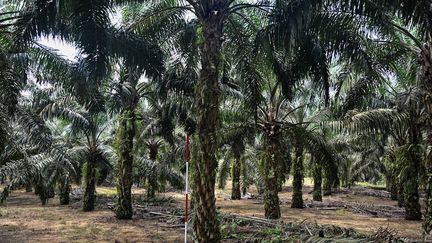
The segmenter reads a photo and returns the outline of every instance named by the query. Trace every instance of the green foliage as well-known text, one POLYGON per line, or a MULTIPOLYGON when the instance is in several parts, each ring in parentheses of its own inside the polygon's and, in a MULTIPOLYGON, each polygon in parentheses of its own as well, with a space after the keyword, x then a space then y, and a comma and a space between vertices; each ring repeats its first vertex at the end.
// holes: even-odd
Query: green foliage
POLYGON ((221 238, 224 239, 236 239, 238 236, 237 229, 238 225, 234 222, 230 224, 225 224, 221 225, 221 238))

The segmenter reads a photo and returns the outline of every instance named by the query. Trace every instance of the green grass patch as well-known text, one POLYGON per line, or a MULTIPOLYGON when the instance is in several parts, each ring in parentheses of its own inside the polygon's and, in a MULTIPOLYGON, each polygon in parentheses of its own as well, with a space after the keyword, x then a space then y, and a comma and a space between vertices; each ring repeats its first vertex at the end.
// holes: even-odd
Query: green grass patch
POLYGON ((117 188, 113 187, 98 187, 96 190, 96 194, 100 196, 111 197, 117 196, 117 188))

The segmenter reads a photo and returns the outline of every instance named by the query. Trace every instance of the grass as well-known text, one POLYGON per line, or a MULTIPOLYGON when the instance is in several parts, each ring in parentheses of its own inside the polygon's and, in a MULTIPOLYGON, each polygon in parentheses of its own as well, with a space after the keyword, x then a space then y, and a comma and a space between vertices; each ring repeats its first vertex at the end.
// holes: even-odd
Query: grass
POLYGON ((97 191, 96 194, 102 196, 108 197, 112 197, 117 196, 117 189, 114 187, 97 187, 97 191))
POLYGON ((366 187, 374 189, 385 189, 386 187, 386 186, 384 182, 380 182, 376 184, 372 184, 368 182, 356 182, 356 184, 357 186, 366 187))

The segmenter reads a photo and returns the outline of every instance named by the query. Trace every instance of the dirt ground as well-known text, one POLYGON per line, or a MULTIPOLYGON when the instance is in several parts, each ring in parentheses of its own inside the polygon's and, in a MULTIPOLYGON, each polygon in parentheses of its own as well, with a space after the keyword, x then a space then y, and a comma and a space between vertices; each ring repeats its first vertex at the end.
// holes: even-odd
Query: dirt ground
POLYGON ((32 193, 27 193, 22 192, 14 192, 7 200, 6 206, 0 207, 0 242, 4 243, 15 242, 112 242, 181 242, 183 238, 183 229, 179 228, 174 228, 157 218, 144 220, 135 218, 131 221, 115 219, 113 212, 108 209, 98 209, 92 212, 82 212, 76 204, 68 206, 60 206, 55 198, 49 201, 48 206, 42 207, 38 198, 32 193))
MULTIPOLYGON (((38 199, 34 194, 15 190, 7 200, 5 205, 0 206, 0 242, 181 242, 183 238, 183 229, 179 224, 167 223, 166 219, 159 217, 145 217, 135 216, 132 221, 117 220, 109 207, 110 203, 99 201, 101 205, 93 212, 80 212, 80 202, 76 201, 66 206, 59 206, 57 198, 51 199, 46 207, 42 207, 38 199)), ((407 221, 403 219, 403 211, 396 207, 396 202, 384 197, 367 196, 350 192, 340 193, 324 198, 323 205, 333 205, 344 204, 366 207, 372 210, 382 207, 393 211, 392 216, 370 215, 363 213, 353 212, 351 208, 317 207, 301 209, 290 209, 291 193, 288 187, 280 193, 282 217, 284 222, 299 222, 308 221, 320 224, 330 224, 342 227, 352 228, 365 233, 374 233, 381 227, 397 231, 400 236, 412 239, 421 239, 421 222, 407 221)), ((229 199, 230 186, 224 190, 217 190, 217 206, 223 213, 247 216, 263 217, 264 213, 262 199, 252 198, 235 201, 229 199)), ((158 197, 171 197, 178 208, 184 208, 184 197, 181 193, 169 192, 158 197)), ((111 202, 115 201, 115 188, 98 188, 99 195, 111 198, 111 202)), ((305 187, 304 192, 305 205, 312 205, 311 201, 310 187, 305 187)), ((143 190, 134 190, 135 196, 145 195, 143 190)))
MULTIPOLYGON (((291 201, 292 193, 286 191, 279 194, 281 202, 281 211, 282 217, 285 222, 302 222, 306 221, 315 222, 319 224, 335 225, 340 227, 353 228, 361 232, 370 234, 377 232, 379 228, 388 228, 396 231, 400 236, 412 239, 421 239, 421 221, 408 221, 403 219, 403 213, 392 217, 383 217, 358 213, 354 213, 345 208, 328 210, 323 210, 320 208, 313 208, 295 209, 291 208, 291 201)), ((228 200, 226 194, 218 193, 218 205, 224 213, 232 213, 247 216, 264 217, 264 209, 262 204, 262 200, 251 199, 236 201, 228 200)), ((369 196, 348 194, 338 194, 322 198, 324 204, 329 204, 351 202, 356 204, 366 205, 372 208, 373 205, 389 205, 398 208, 396 202, 388 198, 381 198, 369 196)), ((312 198, 312 194, 304 193, 305 204, 311 203, 312 198)))

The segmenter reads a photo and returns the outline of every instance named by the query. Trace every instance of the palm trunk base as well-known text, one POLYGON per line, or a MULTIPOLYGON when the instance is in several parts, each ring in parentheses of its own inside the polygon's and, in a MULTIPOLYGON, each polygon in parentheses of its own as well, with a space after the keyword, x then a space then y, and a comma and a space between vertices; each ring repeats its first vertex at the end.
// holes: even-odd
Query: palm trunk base
POLYGON ((413 194, 406 195, 405 202, 405 219, 408 220, 420 220, 422 219, 422 215, 420 207, 419 200, 418 192, 414 192, 413 194))
POLYGON ((291 208, 300 208, 298 209, 304 208, 304 203, 302 197, 302 193, 301 191, 299 192, 294 192, 293 194, 291 208))
POLYGON ((93 211, 95 207, 96 199, 96 193, 95 195, 96 187, 96 169, 93 162, 88 162, 83 166, 85 166, 84 173, 84 189, 83 206, 83 211, 93 211))
POLYGON ((202 187, 198 192, 194 192, 194 201, 193 205, 195 210, 194 225, 193 223, 194 235, 197 242, 207 243, 208 242, 220 242, 219 219, 218 221, 217 216, 215 202, 215 197, 213 191, 207 190, 202 190, 202 187))
MULTIPOLYGON (((428 176, 427 180, 426 193, 426 200, 425 198, 426 204, 426 211, 424 216, 423 225, 424 232, 428 235, 432 235, 432 176, 428 176)), ((429 162, 427 168, 428 166, 428 175, 431 175, 431 163, 429 162)), ((430 161, 430 159, 427 160, 430 161)))
POLYGON ((157 179, 150 179, 147 188, 147 198, 150 199, 155 198, 156 194, 157 182, 155 180, 157 179))
POLYGON ((240 168, 241 170, 240 163, 240 159, 236 159, 234 162, 232 169, 232 190, 231 199, 234 200, 239 200, 241 199, 241 195, 240 176, 240 168))
POLYGON ((277 190, 266 190, 265 196, 264 199, 265 213, 265 217, 268 219, 279 219, 281 216, 279 199, 278 195, 277 190))
POLYGON ((239 182, 233 182, 233 185, 231 199, 234 200, 239 200, 241 199, 241 195, 240 184, 239 182))
POLYGON ((322 190, 321 186, 322 182, 322 169, 320 165, 316 163, 314 163, 313 172, 314 181, 313 190, 313 200, 316 201, 322 201, 322 190))
POLYGON ((125 200, 125 198, 123 198, 118 200, 118 203, 116 208, 115 215, 117 219, 132 219, 133 214, 132 205, 131 201, 125 200))
POLYGON ((70 200, 70 190, 71 188, 69 184, 65 182, 61 182, 60 185, 60 190, 59 197, 60 205, 65 205, 69 204, 70 200))

